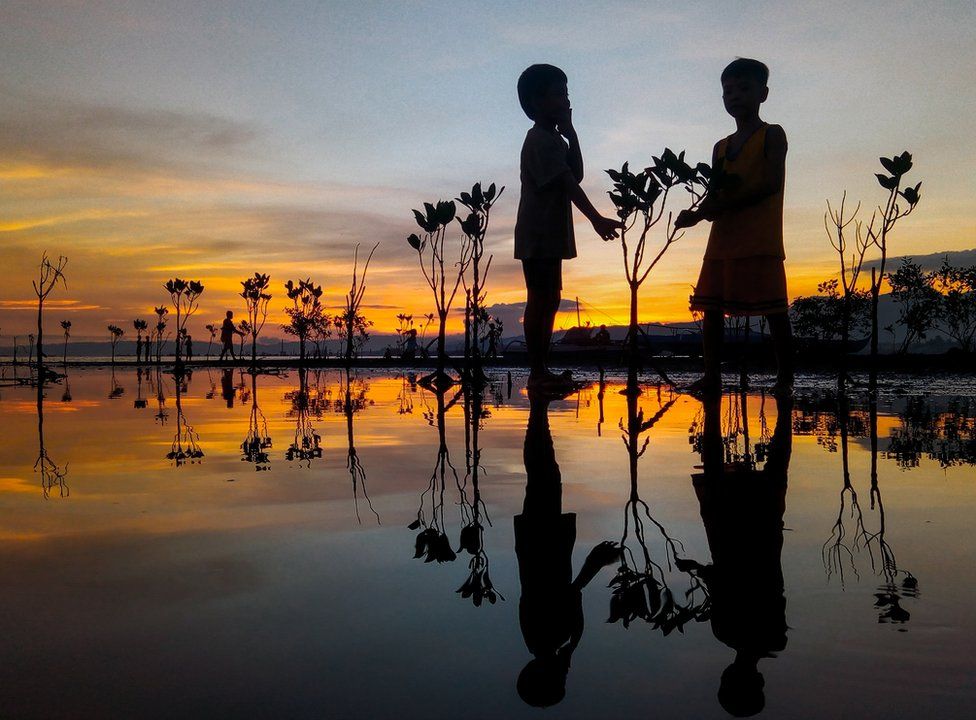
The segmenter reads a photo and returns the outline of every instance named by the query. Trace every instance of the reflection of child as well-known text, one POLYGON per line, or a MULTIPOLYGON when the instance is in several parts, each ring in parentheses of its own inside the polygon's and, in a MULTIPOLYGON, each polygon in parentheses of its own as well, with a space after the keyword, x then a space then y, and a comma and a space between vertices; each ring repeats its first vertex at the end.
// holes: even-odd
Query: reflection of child
POLYGON ((765 316, 770 328, 778 362, 777 392, 790 393, 793 384, 792 336, 788 315, 782 224, 787 139, 782 127, 765 123, 759 116, 760 105, 768 96, 768 68, 760 61, 740 58, 729 64, 722 73, 723 102, 728 113, 735 119, 736 131, 716 144, 713 153, 713 167, 722 167, 730 177, 726 185, 709 194, 697 210, 681 212, 675 222, 677 228, 690 227, 703 220, 713 221, 698 282, 691 300, 691 309, 704 312, 703 332, 705 371, 697 389, 713 393, 721 387, 721 348, 724 332, 724 315, 765 316))
POLYGON ((535 124, 529 129, 522 147, 520 165, 521 192, 515 231, 515 258, 522 260, 527 293, 524 321, 525 340, 530 362, 529 385, 566 383, 571 377, 554 375, 547 367, 547 355, 562 289, 561 260, 575 258, 576 250, 572 219, 571 202, 583 213, 604 240, 614 238, 622 224, 599 214, 578 184, 583 180, 583 163, 577 135, 572 123, 572 115, 565 72, 551 65, 537 64, 525 69, 518 81, 518 97, 523 110, 535 124))
POLYGON ((526 485, 523 512, 515 517, 515 541, 521 589, 519 620, 526 647, 534 655, 518 676, 517 692, 528 705, 543 707, 554 705, 563 698, 572 655, 581 639, 583 630, 582 591, 603 567, 619 560, 620 549, 615 542, 604 541, 591 550, 574 580, 572 556, 576 538, 576 514, 562 512, 560 470, 556 461, 548 418, 548 399, 530 390, 530 411, 524 446, 526 485))

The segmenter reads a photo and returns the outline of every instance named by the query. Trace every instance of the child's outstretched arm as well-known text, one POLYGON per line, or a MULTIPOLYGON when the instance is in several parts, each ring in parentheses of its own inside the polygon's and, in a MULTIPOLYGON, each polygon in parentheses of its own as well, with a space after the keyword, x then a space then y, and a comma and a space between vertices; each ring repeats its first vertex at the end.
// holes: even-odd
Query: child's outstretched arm
POLYGON ((568 174, 563 176, 569 196, 574 205, 578 208, 591 223, 594 229, 603 240, 610 240, 619 236, 617 231, 625 227, 622 222, 601 215, 592 204, 579 184, 568 174))

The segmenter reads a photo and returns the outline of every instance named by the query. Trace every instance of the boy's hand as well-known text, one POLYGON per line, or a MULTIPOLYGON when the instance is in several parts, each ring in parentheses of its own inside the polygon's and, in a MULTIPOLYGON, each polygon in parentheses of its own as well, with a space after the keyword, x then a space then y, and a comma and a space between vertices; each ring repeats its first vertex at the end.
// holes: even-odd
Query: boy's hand
POLYGON ((603 541, 593 548, 587 556, 585 563, 593 568, 598 568, 605 567, 619 561, 621 557, 622 551, 621 547, 614 541, 603 541))
POLYGON ((604 241, 608 241, 618 237, 618 230, 622 230, 625 226, 623 222, 601 216, 599 216, 591 221, 593 228, 604 241))
POLYGON ((570 108, 558 119, 556 129, 559 134, 568 139, 572 136, 575 136, 576 132, 572 120, 572 109, 570 108))
POLYGON ((687 209, 680 212, 674 222, 675 229, 681 229, 691 227, 699 223, 702 219, 701 214, 697 211, 687 209))

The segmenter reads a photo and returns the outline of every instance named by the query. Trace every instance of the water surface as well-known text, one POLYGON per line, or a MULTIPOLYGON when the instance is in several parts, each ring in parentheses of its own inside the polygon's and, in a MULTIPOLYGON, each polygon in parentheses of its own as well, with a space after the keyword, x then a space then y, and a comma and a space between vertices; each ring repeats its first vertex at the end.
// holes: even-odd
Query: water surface
POLYGON ((727 394, 717 409, 648 384, 637 399, 622 395, 620 382, 592 386, 554 402, 530 402, 517 372, 510 387, 504 370, 482 395, 425 392, 410 376, 327 371, 254 377, 241 371, 197 370, 181 387, 169 373, 101 370, 71 371, 67 383, 46 388, 41 404, 31 387, 0 388, 0 637, 0 717, 535 717, 548 702, 558 717, 728 717, 727 709, 776 717, 903 717, 919 710, 966 718, 974 700, 974 549, 976 403, 960 382, 924 379, 871 405, 857 392, 838 400, 824 379, 806 379, 792 408, 757 391, 727 394), (587 555, 604 540, 625 545, 624 562, 586 563, 587 555))

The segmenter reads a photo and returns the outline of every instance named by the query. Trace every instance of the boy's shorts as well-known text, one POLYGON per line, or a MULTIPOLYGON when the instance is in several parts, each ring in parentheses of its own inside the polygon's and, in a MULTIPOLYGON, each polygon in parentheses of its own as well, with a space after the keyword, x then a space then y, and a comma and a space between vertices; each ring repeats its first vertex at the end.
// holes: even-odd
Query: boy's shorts
POLYGON ((562 288, 561 270, 562 258, 532 258, 522 260, 523 272, 527 289, 537 293, 549 295, 558 294, 562 288))

